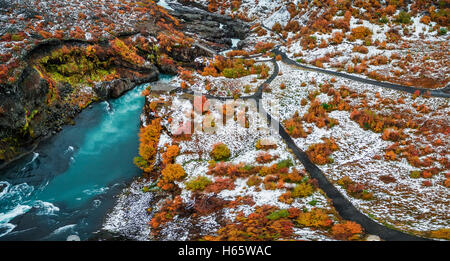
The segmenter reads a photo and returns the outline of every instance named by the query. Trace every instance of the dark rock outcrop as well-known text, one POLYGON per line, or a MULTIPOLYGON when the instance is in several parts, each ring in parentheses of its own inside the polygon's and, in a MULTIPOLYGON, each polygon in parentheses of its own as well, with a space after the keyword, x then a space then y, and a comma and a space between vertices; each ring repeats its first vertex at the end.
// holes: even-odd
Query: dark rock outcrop
POLYGON ((202 10, 203 6, 194 3, 190 1, 178 1, 182 4, 171 3, 170 5, 174 10, 169 13, 182 21, 183 31, 194 34, 205 40, 216 44, 216 46, 212 45, 211 47, 217 50, 222 50, 229 49, 232 44, 231 38, 235 38, 244 39, 249 32, 249 25, 242 21, 223 15, 208 12, 207 10, 202 10))
POLYGON ((132 89, 137 85, 149 82, 157 81, 159 73, 156 67, 144 76, 137 78, 128 78, 118 79, 108 82, 103 82, 99 83, 94 86, 94 90, 99 98, 105 100, 111 98, 117 98, 126 92, 132 89))

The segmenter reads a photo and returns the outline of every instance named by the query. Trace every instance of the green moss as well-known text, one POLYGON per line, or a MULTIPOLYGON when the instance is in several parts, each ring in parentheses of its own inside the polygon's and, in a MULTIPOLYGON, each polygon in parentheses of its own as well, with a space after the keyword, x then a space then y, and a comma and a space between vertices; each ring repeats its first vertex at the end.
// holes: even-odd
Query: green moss
POLYGON ((283 218, 287 218, 289 216, 289 212, 285 209, 280 209, 282 210, 278 210, 271 213, 271 214, 267 216, 265 217, 271 220, 277 220, 283 218))
POLYGON ((312 206, 316 206, 316 205, 318 201, 316 200, 312 200, 309 202, 307 203, 312 206))
POLYGON ((306 183, 303 183, 299 184, 293 189, 292 194, 291 194, 293 198, 298 198, 310 196, 314 191, 314 189, 310 184, 306 183))
POLYGON ((38 110, 34 110, 31 112, 30 112, 27 110, 25 110, 25 124, 22 130, 23 132, 23 134, 30 134, 28 135, 33 136, 34 133, 32 128, 30 127, 30 123, 31 121, 35 116, 38 112, 38 110))
POLYGON ((251 187, 252 186, 259 186, 263 181, 262 179, 255 175, 252 175, 252 176, 248 178, 247 183, 246 181, 247 186, 251 187))
POLYGON ((211 151, 210 156, 216 161, 223 161, 228 159, 231 155, 229 148, 226 145, 222 143, 218 143, 213 146, 213 150, 211 151))
POLYGON ((395 21, 398 23, 409 24, 411 21, 410 16, 411 15, 404 11, 401 11, 395 21))
POLYGON ((143 158, 138 156, 133 159, 133 163, 138 167, 142 169, 145 169, 149 167, 149 163, 144 159, 143 158))
POLYGON ((17 155, 19 150, 18 149, 20 144, 19 143, 18 139, 13 137, 7 137, 0 140, 0 160, 6 160, 11 159, 17 155))
POLYGON ((277 163, 277 169, 289 168, 289 167, 293 166, 292 160, 290 159, 285 159, 287 160, 282 160, 277 163))
POLYGON ((410 177, 416 179, 421 177, 421 171, 419 171, 415 170, 417 171, 411 171, 410 173, 410 177))
POLYGON ((212 182, 209 178, 202 176, 198 176, 197 178, 190 181, 186 182, 186 187, 188 190, 195 191, 203 191, 206 187, 207 186, 211 184, 212 182))
POLYGON ((24 36, 23 36, 19 34, 14 34, 11 36, 11 40, 14 41, 22 41, 24 40, 24 36))
POLYGON ((324 103, 322 103, 322 107, 327 111, 329 111, 331 108, 330 104, 324 103))
POLYGON ((88 52, 85 48, 64 48, 54 51, 49 55, 44 57, 39 60, 40 68, 44 69, 45 73, 53 80, 57 82, 66 82, 73 86, 84 84, 91 84, 95 82, 103 81, 106 76, 115 74, 116 72, 112 66, 111 59, 102 61, 91 51, 88 52))
POLYGON ((155 182, 147 186, 145 186, 142 188, 142 192, 147 193, 147 192, 151 192, 159 190, 159 187, 157 187, 157 182, 155 182))
POLYGON ((389 21, 389 20, 386 16, 382 16, 384 17, 381 17, 379 21, 384 24, 388 23, 389 21))

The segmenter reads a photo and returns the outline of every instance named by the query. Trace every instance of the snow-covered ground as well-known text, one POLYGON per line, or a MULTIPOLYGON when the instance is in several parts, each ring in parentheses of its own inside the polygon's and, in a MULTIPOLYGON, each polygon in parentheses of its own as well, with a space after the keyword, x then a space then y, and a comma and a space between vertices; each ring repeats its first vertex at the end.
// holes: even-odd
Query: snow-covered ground
MULTIPOLYGON (((450 105, 448 99, 439 98, 415 97, 406 93, 288 66, 279 60, 280 73, 263 94, 262 103, 265 109, 282 122, 289 119, 297 112, 301 118, 307 113, 311 103, 310 96, 316 91, 315 98, 322 104, 329 104, 334 97, 321 92, 321 85, 330 84, 336 90, 346 86, 352 95, 343 98, 351 107, 351 111, 335 110, 328 113, 329 117, 337 120, 338 124, 330 128, 319 128, 313 123, 302 120, 302 125, 308 135, 304 138, 294 138, 295 144, 306 152, 311 145, 321 143, 323 138, 333 138, 340 149, 330 155, 334 162, 319 166, 329 180, 363 213, 380 223, 424 236, 429 236, 428 232, 441 229, 448 229, 450 192, 443 182, 448 179, 449 145, 449 125, 450 105), (428 146, 433 148, 432 152, 419 154, 419 160, 433 159, 428 167, 414 167, 400 152, 397 160, 386 160, 384 156, 387 148, 393 145, 393 141, 382 139, 382 134, 361 128, 357 122, 351 119, 352 109, 359 110, 369 109, 378 115, 407 117, 426 130, 404 128, 405 137, 399 146, 413 145, 421 152, 428 146), (345 177, 364 186, 365 190, 373 193, 373 199, 365 200, 352 197, 337 181, 345 177), (439 171, 431 177, 411 177, 411 171, 422 171, 435 167, 439 171), (419 106, 426 106, 428 110, 420 111, 419 106), (391 180, 386 183, 386 175, 391 180), (441 145, 435 145, 438 139, 441 145)), ((437 34, 437 22, 422 23, 423 14, 412 15, 410 24, 401 25, 394 23, 394 17, 400 14, 398 10, 384 23, 363 19, 365 8, 353 6, 358 17, 350 16, 348 32, 335 28, 327 32, 313 31, 310 35, 316 38, 317 47, 309 48, 302 47, 302 35, 298 32, 286 32, 286 43, 269 30, 263 36, 252 32, 244 41, 244 50, 251 51, 258 42, 279 44, 291 58, 318 65, 315 61, 320 60, 323 67, 369 77, 368 72, 375 71, 393 82, 426 87, 430 81, 439 82, 435 87, 449 81, 450 71, 448 46, 449 34, 437 34), (371 31, 370 44, 361 39, 349 40, 352 29, 365 26, 371 31), (343 42, 334 46, 329 43, 335 32, 344 32, 343 42), (387 33, 394 29, 401 38, 398 42, 389 41, 387 33), (356 65, 366 67, 360 72, 353 72, 347 69, 356 65), (367 53, 362 53, 352 50, 357 46, 365 46, 367 53), (322 40, 328 44, 320 47, 322 40)), ((178 144, 180 151, 175 162, 183 167, 187 175, 185 179, 177 182, 183 202, 190 207, 195 204, 196 194, 186 188, 186 182, 200 176, 206 177, 214 182, 219 178, 209 174, 211 161, 210 152, 214 144, 221 142, 227 145, 231 153, 228 163, 267 167, 280 160, 290 159, 294 163, 289 169, 303 170, 302 165, 288 149, 278 134, 269 131, 266 120, 260 117, 251 101, 228 101, 229 106, 238 108, 236 115, 231 116, 225 126, 220 126, 223 104, 211 100, 210 112, 204 114, 193 111, 192 101, 186 95, 177 94, 173 96, 161 96, 171 104, 159 113, 167 130, 163 132, 158 148, 163 151, 166 144, 178 144), (278 146, 266 152, 278 157, 274 162, 262 164, 256 163, 259 152, 255 147, 259 139, 271 139, 278 146), (173 135, 173 123, 184 123, 194 121, 196 128, 189 140, 175 139, 173 135), (201 128, 202 123, 215 122, 218 126, 209 128, 213 133, 201 128), (239 117, 246 114, 250 123, 246 127, 239 117)), ((264 185, 254 186, 247 185, 248 177, 233 178, 234 188, 222 190, 214 196, 227 201, 233 201, 240 197, 250 197, 255 204, 239 204, 233 208, 226 208, 204 216, 177 216, 163 225, 158 240, 188 240, 214 234, 225 223, 233 223, 240 212, 247 216, 254 212, 258 206, 271 205, 281 209, 294 208, 308 211, 314 207, 309 203, 315 201, 315 207, 332 211, 333 207, 319 189, 305 198, 296 198, 289 204, 279 200, 280 196, 291 188, 292 184, 285 184, 282 188, 266 189, 264 185), (196 230, 195 236, 188 232, 196 230)), ((283 28, 290 21, 298 21, 301 27, 311 27, 313 22, 326 12, 312 3, 306 8, 297 8, 297 13, 292 15, 286 3, 297 5, 303 1, 260 1, 242 0, 239 9, 229 7, 216 11, 231 15, 246 15, 258 29, 258 23, 270 28, 278 22, 283 28)), ((206 76, 193 73, 195 83, 189 87, 197 93, 224 96, 231 96, 236 90, 245 95, 245 85, 253 93, 262 80, 253 75, 234 79, 206 76), (206 89, 207 81, 212 89, 206 89)), ((311 240, 331 240, 330 230, 294 227, 294 239, 311 240)), ((151 212, 146 214, 146 223, 160 210, 156 202, 151 212)), ((119 214, 126 204, 120 203, 115 211, 119 214)), ((125 194, 120 201, 133 204, 125 194)), ((177 78, 171 84, 180 87, 181 79, 177 78)), ((196 0, 207 7, 208 0, 196 0)), ((331 19, 340 19, 344 16, 343 12, 331 19)), ((339 217, 331 215, 332 220, 338 221, 339 217)), ((275 69, 269 62, 270 70, 269 74, 275 69)), ((161 162, 159 153, 157 162, 161 162)), ((118 225, 119 220, 112 221, 118 225)))
MULTIPOLYGON (((425 231, 448 228, 450 191, 442 185, 445 179, 445 172, 432 177, 433 186, 429 187, 422 186, 423 178, 416 179, 410 178, 410 172, 418 169, 409 164, 404 158, 398 161, 375 160, 374 155, 384 155, 384 150, 395 142, 382 140, 381 134, 362 129, 356 122, 350 119, 350 113, 346 111, 331 111, 328 116, 338 120, 339 124, 329 129, 323 128, 317 128, 315 124, 303 122, 304 129, 312 128, 312 133, 305 138, 294 139, 299 148, 306 151, 310 145, 321 142, 322 138, 334 138, 341 149, 331 155, 335 162, 320 167, 331 181, 335 182, 344 176, 348 176, 354 181, 364 184, 368 190, 373 191, 376 199, 367 201, 348 197, 361 211, 376 219, 406 230, 419 231, 425 231), (380 180, 380 176, 389 175, 395 178, 395 182, 386 184, 380 180)), ((264 94, 264 104, 277 100, 281 121, 289 119, 297 110, 302 117, 307 111, 310 105, 301 106, 301 99, 307 99, 309 92, 321 90, 318 86, 321 83, 330 82, 333 77, 292 67, 279 62, 279 66, 282 75, 276 78, 270 86, 273 92, 264 94), (283 83, 287 86, 283 91, 278 87, 283 83), (311 79, 315 79, 317 85, 310 84, 311 79), (309 83, 304 87, 300 86, 301 82, 309 83)), ((431 112, 424 119, 446 120, 450 111, 448 100, 440 98, 426 98, 420 97, 413 100, 409 94, 374 86, 353 82, 345 79, 335 78, 334 87, 345 86, 359 94, 366 94, 369 107, 375 106, 377 93, 381 97, 396 100, 400 98, 404 100, 404 104, 382 107, 375 112, 388 114, 414 107, 412 103, 425 104, 430 108, 431 112)), ((410 129, 407 133, 411 136, 410 140, 419 146, 429 144, 423 136, 410 129), (422 140, 419 144, 417 139, 422 140)), ((321 94, 316 97, 323 103, 329 102, 331 98, 325 94, 321 94)), ((435 138, 441 138, 448 148, 449 137, 444 134, 438 134, 435 138)), ((449 155, 445 148, 440 149, 448 159, 449 155)), ((336 185, 344 195, 348 195, 343 188, 336 185)), ((436 162, 435 167, 446 168, 436 162)), ((433 157, 439 157, 439 153, 434 153, 433 157)), ((357 104, 356 97, 351 104, 357 104)))

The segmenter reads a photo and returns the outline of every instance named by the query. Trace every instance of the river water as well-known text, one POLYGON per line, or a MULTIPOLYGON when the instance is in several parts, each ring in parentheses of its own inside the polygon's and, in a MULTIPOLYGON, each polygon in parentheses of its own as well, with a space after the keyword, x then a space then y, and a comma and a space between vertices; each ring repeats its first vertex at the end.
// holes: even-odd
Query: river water
MULTIPOLYGON (((114 206, 115 196, 127 186, 135 176, 140 175, 140 171, 133 163, 133 159, 137 154, 138 143, 139 117, 145 100, 140 94, 147 85, 141 85, 128 92, 121 97, 111 101, 98 103, 80 113, 76 120, 76 125, 64 127, 62 131, 44 142, 32 153, 0 172, 0 240, 85 240, 90 238, 101 226, 108 211, 114 206)), ((160 74, 160 81, 168 82, 172 76, 160 74)))

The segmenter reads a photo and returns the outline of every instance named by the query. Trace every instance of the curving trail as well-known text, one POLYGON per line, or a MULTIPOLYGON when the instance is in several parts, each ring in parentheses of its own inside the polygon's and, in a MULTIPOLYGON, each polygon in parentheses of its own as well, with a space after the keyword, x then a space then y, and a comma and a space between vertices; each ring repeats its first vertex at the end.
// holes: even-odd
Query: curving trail
MULTIPOLYGON (((279 134, 294 154, 304 166, 306 171, 310 174, 311 178, 317 179, 319 188, 324 191, 328 198, 330 198, 335 209, 343 219, 353 221, 361 225, 367 233, 379 236, 381 239, 389 241, 430 241, 431 239, 424 238, 402 232, 398 230, 391 229, 376 222, 361 212, 328 180, 326 176, 318 166, 311 162, 306 153, 297 146, 294 141, 286 131, 280 122, 264 110, 263 106, 258 106, 262 99, 262 94, 264 86, 269 85, 278 75, 279 71, 279 67, 275 59, 270 59, 274 66, 274 70, 270 77, 263 83, 258 86, 257 90, 253 95, 240 97, 240 99, 254 99, 257 103, 257 108, 261 108, 260 114, 266 115, 268 121, 268 125, 278 129, 279 134)), ((201 94, 208 98, 222 100, 221 101, 234 99, 231 97, 223 97, 206 94, 201 94)), ((196 94, 192 91, 178 88, 171 92, 182 92, 190 94, 196 94)), ((278 51, 278 54, 284 54, 284 58, 283 62, 289 61, 284 53, 278 51)), ((379 86, 384 83, 374 84, 379 86)), ((359 79, 366 80, 361 78, 359 79)))
POLYGON ((409 86, 400 85, 387 82, 382 82, 370 79, 348 74, 336 71, 329 70, 311 66, 307 66, 299 63, 291 59, 283 52, 278 49, 280 48, 276 48, 272 51, 277 55, 280 55, 284 63, 305 69, 310 70, 317 72, 340 77, 367 84, 369 84, 385 88, 406 92, 413 94, 414 92, 419 91, 422 95, 428 91, 432 97, 450 98, 450 85, 444 88, 438 89, 427 89, 409 86))
MULTIPOLYGON (((443 88, 437 89, 428 89, 402 85, 379 81, 361 77, 336 71, 324 69, 312 66, 308 66, 297 62, 291 59, 283 52, 279 49, 279 45, 272 50, 276 55, 281 55, 282 59, 284 63, 308 70, 331 75, 345 78, 363 83, 374 85, 385 88, 401 91, 407 92, 412 94, 419 90, 421 95, 429 91, 432 97, 450 98, 450 84, 443 88)), ((272 32, 278 36, 281 42, 285 43, 287 42, 279 33, 275 32, 271 29, 262 24, 261 26, 268 31, 272 32)))

